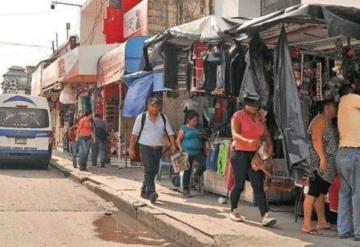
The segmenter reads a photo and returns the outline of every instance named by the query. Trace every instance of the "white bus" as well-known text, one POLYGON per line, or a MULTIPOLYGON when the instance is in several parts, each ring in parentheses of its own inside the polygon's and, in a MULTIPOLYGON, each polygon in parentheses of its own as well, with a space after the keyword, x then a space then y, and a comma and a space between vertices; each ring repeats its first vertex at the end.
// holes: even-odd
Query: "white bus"
POLYGON ((47 168, 51 158, 53 138, 53 132, 52 132, 49 106, 46 98, 35 96, 2 94, 4 95, 0 95, 0 166, 6 166, 7 164, 30 165, 40 168, 47 168))

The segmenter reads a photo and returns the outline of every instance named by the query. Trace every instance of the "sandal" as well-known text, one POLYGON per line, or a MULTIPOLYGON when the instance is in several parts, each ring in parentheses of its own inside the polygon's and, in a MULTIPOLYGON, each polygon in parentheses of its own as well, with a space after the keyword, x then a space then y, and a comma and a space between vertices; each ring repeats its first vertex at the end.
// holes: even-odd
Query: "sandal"
POLYGON ((316 229, 314 228, 308 231, 304 231, 306 230, 302 229, 303 233, 311 235, 318 235, 316 236, 321 235, 323 235, 316 229))
POLYGON ((324 227, 320 227, 317 225, 316 229, 322 231, 331 231, 335 229, 333 228, 334 226, 330 224, 328 224, 328 225, 324 227))

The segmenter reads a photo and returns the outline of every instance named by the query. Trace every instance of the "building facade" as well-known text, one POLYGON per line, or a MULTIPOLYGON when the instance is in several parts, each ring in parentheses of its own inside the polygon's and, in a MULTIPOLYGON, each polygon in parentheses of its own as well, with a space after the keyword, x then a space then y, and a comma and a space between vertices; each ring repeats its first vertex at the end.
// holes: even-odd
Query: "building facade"
POLYGON ((296 5, 301 3, 301 0, 215 0, 215 14, 219 16, 232 17, 257 17, 261 16, 280 10, 284 9, 288 7, 296 5))
POLYGON ((13 66, 8 69, 8 71, 3 76, 3 81, 1 85, 2 86, 2 90, 4 94, 29 94, 31 93, 31 89, 30 76, 32 72, 32 66, 28 66, 26 69, 22 67, 18 66, 13 66))

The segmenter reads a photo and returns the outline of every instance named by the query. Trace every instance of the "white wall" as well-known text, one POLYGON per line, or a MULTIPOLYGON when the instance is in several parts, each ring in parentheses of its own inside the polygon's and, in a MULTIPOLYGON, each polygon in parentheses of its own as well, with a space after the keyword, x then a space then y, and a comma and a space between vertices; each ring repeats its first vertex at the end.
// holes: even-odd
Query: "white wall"
POLYGON ((260 0, 215 0, 215 14, 219 16, 230 17, 259 17, 261 13, 261 7, 260 0))
POLYGON ((320 4, 337 5, 341 5, 345 6, 352 7, 360 8, 360 0, 325 0, 327 1, 321 0, 302 0, 302 3, 315 3, 320 4))

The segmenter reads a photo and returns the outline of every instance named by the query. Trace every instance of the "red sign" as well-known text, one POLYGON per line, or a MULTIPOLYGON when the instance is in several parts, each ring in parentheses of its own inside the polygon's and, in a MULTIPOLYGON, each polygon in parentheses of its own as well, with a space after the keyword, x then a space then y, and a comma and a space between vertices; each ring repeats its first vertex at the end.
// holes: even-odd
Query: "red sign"
POLYGON ((127 39, 133 36, 140 35, 147 35, 148 29, 148 0, 144 0, 137 5, 124 14, 124 38, 127 39))

